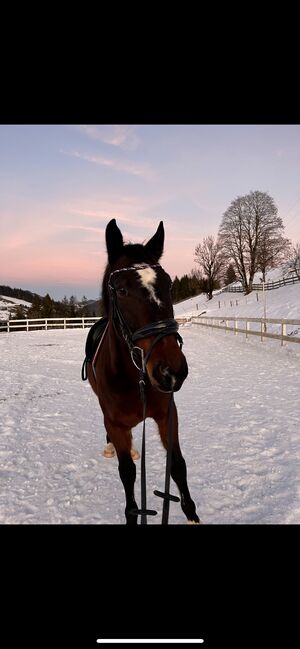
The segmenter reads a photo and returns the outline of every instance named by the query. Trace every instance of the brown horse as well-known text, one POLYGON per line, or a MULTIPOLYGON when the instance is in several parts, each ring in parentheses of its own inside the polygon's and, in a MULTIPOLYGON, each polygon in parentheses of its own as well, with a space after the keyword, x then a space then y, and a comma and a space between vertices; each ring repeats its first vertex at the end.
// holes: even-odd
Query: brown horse
POLYGON ((171 295, 171 279, 158 262, 163 252, 164 238, 164 227, 161 221, 154 236, 145 244, 124 244, 121 232, 113 219, 108 224, 106 230, 106 241, 108 261, 103 280, 102 295, 107 323, 96 357, 87 363, 87 376, 93 390, 97 396, 103 413, 107 439, 114 447, 118 457, 120 477, 124 487, 126 498, 126 524, 136 524, 138 511, 134 493, 136 470, 131 451, 132 429, 143 420, 143 414, 154 419, 157 424, 163 446, 167 449, 169 403, 172 409, 173 437, 171 464, 171 475, 179 490, 182 509, 190 523, 199 523, 194 503, 188 490, 186 464, 181 452, 178 437, 178 426, 177 409, 170 395, 179 390, 188 373, 187 362, 177 341, 182 339, 177 332, 178 326, 174 318, 171 295), (139 385, 139 366, 142 362, 145 370, 145 391, 147 398, 146 412, 144 414, 139 385))

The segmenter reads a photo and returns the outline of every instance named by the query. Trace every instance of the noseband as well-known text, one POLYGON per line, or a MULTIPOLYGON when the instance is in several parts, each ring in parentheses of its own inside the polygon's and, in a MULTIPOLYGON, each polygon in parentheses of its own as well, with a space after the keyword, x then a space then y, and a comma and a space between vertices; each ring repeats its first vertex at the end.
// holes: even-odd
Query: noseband
POLYGON ((146 325, 132 332, 123 315, 119 307, 117 299, 116 290, 112 282, 112 277, 118 273, 133 270, 135 271, 147 268, 154 268, 161 267, 160 264, 148 265, 150 264, 143 264, 119 269, 112 272, 109 277, 108 284, 112 306, 113 320, 114 325, 118 323, 123 337, 128 347, 134 365, 145 375, 146 373, 146 364, 155 345, 164 337, 168 335, 175 335, 179 343, 181 350, 183 343, 182 338, 178 332, 178 324, 174 318, 156 321, 146 325), (142 348, 133 344, 137 341, 141 339, 150 337, 156 336, 145 356, 142 348), (140 359, 137 358, 140 354, 140 359))

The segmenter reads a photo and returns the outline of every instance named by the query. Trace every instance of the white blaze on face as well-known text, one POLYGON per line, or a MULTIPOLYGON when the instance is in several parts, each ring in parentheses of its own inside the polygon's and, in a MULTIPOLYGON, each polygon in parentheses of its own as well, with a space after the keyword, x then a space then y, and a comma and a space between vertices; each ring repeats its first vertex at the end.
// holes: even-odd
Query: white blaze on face
POLYGON ((156 273, 153 268, 149 267, 145 267, 145 268, 137 270, 139 276, 143 287, 147 289, 150 295, 150 299, 154 301, 160 306, 162 301, 157 297, 155 293, 154 286, 156 279, 156 273))

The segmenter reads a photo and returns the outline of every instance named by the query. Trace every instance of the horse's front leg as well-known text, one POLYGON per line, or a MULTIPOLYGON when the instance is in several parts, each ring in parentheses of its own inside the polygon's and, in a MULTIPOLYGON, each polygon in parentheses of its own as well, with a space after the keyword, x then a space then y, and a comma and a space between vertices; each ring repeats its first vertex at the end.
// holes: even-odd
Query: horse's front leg
MULTIPOLYGON (((173 442, 171 466, 171 475, 179 490, 181 501, 181 506, 183 511, 187 518, 189 523, 200 523, 199 518, 196 512, 195 504, 190 495, 190 494, 187 482, 187 471, 186 464, 181 452, 178 435, 178 424, 177 409, 175 403, 173 402, 172 422, 173 424, 173 442)), ((158 426, 161 439, 165 449, 167 449, 168 441, 168 415, 157 421, 158 426)))
POLYGON ((125 510, 126 522, 129 525, 137 525, 137 514, 133 512, 138 509, 134 494, 134 485, 136 478, 136 467, 132 459, 131 452, 131 431, 127 429, 113 425, 105 420, 104 422, 109 439, 114 446, 118 457, 119 465, 119 474, 124 487, 126 499, 126 506, 125 510))
MULTIPOLYGON (((106 436, 106 441, 107 443, 102 453, 103 456, 107 458, 113 458, 115 454, 115 450, 114 446, 111 441, 108 434, 106 436)), ((133 460, 137 460, 141 457, 139 451, 135 448, 131 431, 130 430, 131 448, 131 456, 133 460)))

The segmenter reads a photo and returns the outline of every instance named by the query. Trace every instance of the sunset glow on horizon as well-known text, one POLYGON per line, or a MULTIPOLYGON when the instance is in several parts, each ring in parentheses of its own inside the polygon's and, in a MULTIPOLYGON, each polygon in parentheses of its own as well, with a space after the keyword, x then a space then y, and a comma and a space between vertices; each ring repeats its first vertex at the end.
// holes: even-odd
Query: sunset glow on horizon
POLYGON ((141 243, 150 238, 163 219, 166 236, 162 264, 173 278, 188 273, 195 267, 194 249, 204 236, 216 235, 224 212, 235 198, 252 190, 266 191, 272 196, 285 226, 285 235, 295 242, 300 241, 300 193, 299 180, 300 150, 300 126, 296 125, 127 125, 84 125, 12 126, 1 125, 0 133, 0 284, 31 290, 43 295, 47 292, 56 299, 72 295, 97 299, 106 262, 105 229, 110 219, 115 218, 126 241, 141 243))

